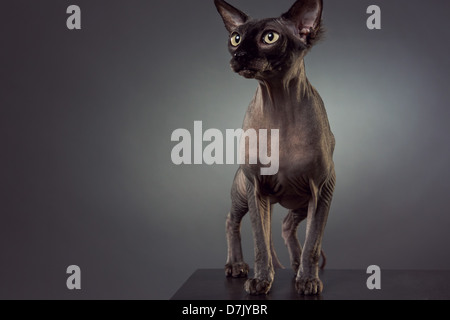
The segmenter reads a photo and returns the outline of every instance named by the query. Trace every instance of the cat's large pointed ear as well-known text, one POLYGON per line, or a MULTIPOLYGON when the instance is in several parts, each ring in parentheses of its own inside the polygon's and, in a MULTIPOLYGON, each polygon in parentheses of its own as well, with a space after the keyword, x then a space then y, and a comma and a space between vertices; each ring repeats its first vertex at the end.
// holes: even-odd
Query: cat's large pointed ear
POLYGON ((234 30, 240 25, 245 23, 249 18, 247 15, 238 9, 232 6, 223 0, 214 0, 215 5, 225 24, 226 29, 231 33, 234 30))
POLYGON ((298 35, 305 44, 310 45, 312 44, 313 40, 317 38, 321 31, 321 19, 323 7, 323 0, 297 0, 289 10, 289 11, 282 15, 282 18, 294 22, 298 35))

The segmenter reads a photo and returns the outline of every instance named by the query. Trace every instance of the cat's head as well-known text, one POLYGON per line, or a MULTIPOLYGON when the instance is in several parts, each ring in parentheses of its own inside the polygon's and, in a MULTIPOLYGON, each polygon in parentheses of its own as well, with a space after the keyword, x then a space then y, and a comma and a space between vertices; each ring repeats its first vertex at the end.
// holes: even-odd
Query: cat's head
POLYGON ((289 10, 278 18, 255 20, 223 0, 215 0, 216 7, 224 22, 229 34, 228 48, 232 56, 231 67, 234 71, 247 78, 255 78, 261 80, 283 76, 294 66, 299 64, 304 55, 319 38, 322 33, 321 24, 321 19, 323 4, 322 0, 297 0, 289 10))

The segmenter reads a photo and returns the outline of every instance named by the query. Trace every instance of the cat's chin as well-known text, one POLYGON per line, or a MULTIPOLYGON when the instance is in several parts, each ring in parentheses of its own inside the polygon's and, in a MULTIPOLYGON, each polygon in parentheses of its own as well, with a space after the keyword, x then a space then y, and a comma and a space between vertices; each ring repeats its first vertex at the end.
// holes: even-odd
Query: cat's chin
POLYGON ((254 79, 256 75, 256 71, 247 69, 243 69, 241 70, 237 73, 245 78, 250 79, 254 79))

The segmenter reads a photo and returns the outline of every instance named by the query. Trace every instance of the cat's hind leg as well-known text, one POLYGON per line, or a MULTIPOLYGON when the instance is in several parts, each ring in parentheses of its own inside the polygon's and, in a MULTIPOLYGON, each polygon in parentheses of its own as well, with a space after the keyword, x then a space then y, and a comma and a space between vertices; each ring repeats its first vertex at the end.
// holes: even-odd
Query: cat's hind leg
POLYGON ((234 180, 231 193, 231 198, 232 202, 231 209, 227 217, 226 224, 226 233, 228 249, 228 255, 225 267, 225 275, 228 277, 247 277, 249 270, 248 264, 244 262, 242 250, 240 228, 241 230, 241 220, 248 211, 248 205, 246 191, 246 179, 241 170, 239 169, 236 174, 234 180))

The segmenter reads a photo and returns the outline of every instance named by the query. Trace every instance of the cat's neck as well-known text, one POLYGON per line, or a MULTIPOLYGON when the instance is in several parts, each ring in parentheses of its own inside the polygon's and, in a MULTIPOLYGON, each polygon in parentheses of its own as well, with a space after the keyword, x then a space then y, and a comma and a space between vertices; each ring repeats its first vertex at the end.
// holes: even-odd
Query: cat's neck
POLYGON ((306 76, 304 61, 302 60, 296 66, 292 68, 282 77, 273 78, 269 79, 259 80, 259 92, 263 101, 264 106, 266 107, 270 106, 274 108, 280 108, 287 105, 299 105, 311 91, 311 86, 306 76))

